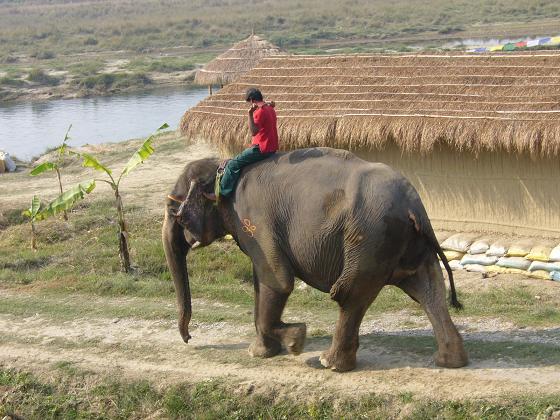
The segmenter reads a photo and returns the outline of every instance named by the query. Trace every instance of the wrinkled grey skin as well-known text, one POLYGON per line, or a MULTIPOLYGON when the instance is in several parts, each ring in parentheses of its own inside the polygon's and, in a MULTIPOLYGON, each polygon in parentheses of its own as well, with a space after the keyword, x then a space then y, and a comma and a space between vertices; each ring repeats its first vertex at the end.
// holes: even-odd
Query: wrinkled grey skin
MULTIPOLYGON (((287 300, 294 287, 294 276, 330 295, 339 305, 340 313, 331 346, 320 359, 323 365, 337 371, 347 371, 355 368, 360 324, 367 309, 385 285, 396 285, 423 306, 433 326, 438 345, 434 362, 442 367, 463 367, 468 361, 461 338, 450 317, 446 303, 444 280, 437 258, 438 253, 445 261, 422 203, 416 191, 404 177, 384 164, 366 162, 345 151, 326 148, 313 148, 278 154, 245 169, 232 199, 223 199, 217 207, 203 195, 212 192, 218 160, 206 159, 189 163, 171 193, 183 203, 168 199, 162 233, 167 261, 174 280, 179 308, 179 330, 186 343, 190 338, 188 327, 191 316, 191 300, 186 264, 186 256, 192 243, 198 241, 204 246, 230 232, 253 264, 256 339, 249 349, 251 355, 261 357, 275 356, 284 346, 290 354, 299 354, 303 349, 306 332, 305 323, 287 324, 280 319, 287 300)), ((452 305, 458 306, 451 276, 452 305)))

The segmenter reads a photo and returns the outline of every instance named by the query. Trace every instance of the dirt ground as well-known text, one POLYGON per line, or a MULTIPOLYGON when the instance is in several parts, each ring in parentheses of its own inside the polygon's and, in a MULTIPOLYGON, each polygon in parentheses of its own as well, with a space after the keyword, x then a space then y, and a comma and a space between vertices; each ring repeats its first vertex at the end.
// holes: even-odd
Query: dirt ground
MULTIPOLYGON (((40 372, 50 370, 55 362, 70 362, 83 369, 121 377, 150 379, 160 384, 223 378, 239 382, 246 392, 274 391, 281 395, 311 395, 309 390, 352 396, 369 393, 382 393, 398 395, 408 392, 430 398, 492 398, 504 395, 546 392, 560 392, 560 366, 553 364, 528 365, 497 353, 485 358, 473 358, 467 367, 459 369, 442 369, 435 366, 430 354, 397 350, 384 344, 387 337, 432 336, 431 327, 426 317, 414 315, 405 310, 367 318, 362 326, 357 370, 342 375, 322 368, 318 360, 320 353, 328 347, 331 337, 309 336, 305 351, 299 356, 282 355, 268 360, 251 359, 246 350, 254 335, 253 323, 232 324, 225 322, 203 323, 196 321, 196 313, 203 307, 210 311, 218 304, 194 298, 193 307, 192 341, 188 344, 182 342, 174 320, 164 319, 149 320, 128 318, 81 317, 69 320, 39 315, 24 317, 8 314, 0 314, 0 365, 40 372)), ((205 145, 193 145, 182 150, 163 155, 155 154, 151 162, 132 173, 125 184, 124 194, 138 187, 143 187, 143 195, 132 200, 149 208, 159 217, 162 201, 186 162, 212 153, 205 145)), ((520 328, 511 323, 495 318, 461 318, 458 326, 466 341, 530 343, 540 343, 560 348, 560 328, 520 328)), ((44 179, 10 174, 0 176, 0 193, 3 207, 29 201, 35 190, 51 184, 44 179)), ((488 287, 479 274, 461 272, 456 274, 457 288, 488 287)), ((87 298, 99 300, 99 305, 142 305, 141 298, 87 298)), ((309 329, 324 323, 312 313, 299 314, 288 313, 286 319, 307 322, 309 329)), ((560 298, 560 283, 540 282, 560 298)), ((0 287, 0 299, 10 302, 14 292, 0 287)), ((499 275, 493 285, 513 281, 511 277, 499 275)), ((537 281, 516 277, 515 281, 535 283, 537 281)), ((80 179, 83 173, 75 173, 70 178, 80 179)), ((333 326, 325 326, 327 333, 331 335, 333 326)), ((167 302, 170 309, 175 302, 167 302)), ((96 146, 97 152, 105 146, 96 146)))

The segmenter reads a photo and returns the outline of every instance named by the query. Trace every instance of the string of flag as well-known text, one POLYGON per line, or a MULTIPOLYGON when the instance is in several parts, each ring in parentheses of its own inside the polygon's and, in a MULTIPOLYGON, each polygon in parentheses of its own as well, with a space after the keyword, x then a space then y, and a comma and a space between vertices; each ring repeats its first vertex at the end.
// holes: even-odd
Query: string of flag
POLYGON ((540 46, 560 46, 560 36, 553 37, 546 37, 527 41, 511 42, 503 44, 486 47, 479 47, 467 50, 469 52, 481 53, 484 52, 507 51, 514 51, 514 50, 530 48, 540 46))

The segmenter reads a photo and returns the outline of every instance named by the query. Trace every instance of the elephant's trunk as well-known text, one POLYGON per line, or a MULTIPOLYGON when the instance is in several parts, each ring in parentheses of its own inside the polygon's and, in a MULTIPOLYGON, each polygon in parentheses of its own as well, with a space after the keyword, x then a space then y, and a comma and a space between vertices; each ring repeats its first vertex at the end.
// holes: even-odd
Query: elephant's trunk
POLYGON ((191 337, 189 333, 188 328, 192 313, 191 296, 186 263, 186 257, 190 247, 185 238, 183 230, 178 223, 175 222, 172 216, 166 214, 162 232, 162 237, 167 263, 174 281, 179 315, 178 323, 179 331, 186 344, 191 337))

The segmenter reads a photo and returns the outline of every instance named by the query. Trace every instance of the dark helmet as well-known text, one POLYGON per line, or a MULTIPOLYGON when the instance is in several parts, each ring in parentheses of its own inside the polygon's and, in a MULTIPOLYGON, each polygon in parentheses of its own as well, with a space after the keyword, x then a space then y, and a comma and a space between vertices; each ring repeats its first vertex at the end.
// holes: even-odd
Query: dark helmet
POLYGON ((245 98, 246 102, 250 102, 252 100, 259 101, 263 101, 263 96, 260 90, 256 88, 250 88, 246 91, 245 98))

